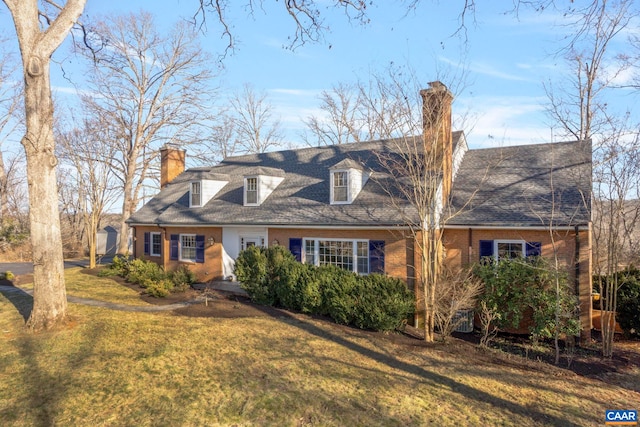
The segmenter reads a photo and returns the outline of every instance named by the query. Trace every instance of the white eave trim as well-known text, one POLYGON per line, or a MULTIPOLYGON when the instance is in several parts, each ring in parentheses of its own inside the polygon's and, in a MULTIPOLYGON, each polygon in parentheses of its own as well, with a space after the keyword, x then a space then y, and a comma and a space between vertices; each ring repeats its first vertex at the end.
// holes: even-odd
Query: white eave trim
POLYGON ((377 226, 371 225, 355 226, 329 225, 315 225, 293 224, 269 225, 271 224, 200 224, 196 223, 174 224, 161 224, 155 223, 151 224, 139 223, 129 223, 130 227, 144 226, 145 227, 178 228, 190 227, 191 228, 218 228, 225 227, 242 228, 251 227, 256 228, 291 229, 328 229, 333 230, 337 229, 342 230, 378 230, 382 229, 395 230, 408 230, 411 228, 407 226, 389 226, 381 225, 377 226))

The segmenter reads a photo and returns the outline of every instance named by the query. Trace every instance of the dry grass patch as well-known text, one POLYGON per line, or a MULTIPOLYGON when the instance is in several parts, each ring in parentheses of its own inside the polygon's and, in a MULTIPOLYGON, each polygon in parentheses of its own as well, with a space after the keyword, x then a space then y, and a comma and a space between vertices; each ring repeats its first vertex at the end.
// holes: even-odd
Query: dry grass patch
POLYGON ((19 426, 46 425, 141 425, 271 425, 288 426, 311 425, 333 426, 356 425, 459 425, 578 426, 601 425, 605 408, 633 408, 640 400, 639 393, 544 365, 536 366, 518 357, 506 358, 500 353, 477 351, 473 345, 455 340, 449 345, 433 345, 350 329, 300 315, 293 316, 227 319, 182 317, 166 313, 133 313, 69 304, 74 326, 36 335, 24 332, 24 320, 6 296, 0 295, 0 424, 19 426))
MULTIPOLYGON (((93 299, 102 301, 128 305, 150 305, 139 298, 139 293, 128 287, 122 285, 111 278, 107 277, 100 277, 84 273, 82 267, 75 267, 73 268, 65 269, 65 282, 67 295, 76 297, 93 299)), ((33 289, 33 282, 28 282, 19 284, 20 288, 29 289, 33 289)))

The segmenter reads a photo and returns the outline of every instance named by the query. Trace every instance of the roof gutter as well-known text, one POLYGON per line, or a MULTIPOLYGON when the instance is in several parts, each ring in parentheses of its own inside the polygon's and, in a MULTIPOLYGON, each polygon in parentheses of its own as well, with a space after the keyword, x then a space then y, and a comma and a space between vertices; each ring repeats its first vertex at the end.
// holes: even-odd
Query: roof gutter
MULTIPOLYGON (((532 226, 522 225, 518 226, 500 225, 445 225, 444 229, 465 229, 463 230, 471 229, 498 230, 496 229, 505 230, 524 230, 545 231, 549 231, 549 226, 532 226)), ((589 224, 580 224, 578 225, 572 225, 554 226, 552 230, 572 231, 577 229, 580 230, 589 230, 589 224)))

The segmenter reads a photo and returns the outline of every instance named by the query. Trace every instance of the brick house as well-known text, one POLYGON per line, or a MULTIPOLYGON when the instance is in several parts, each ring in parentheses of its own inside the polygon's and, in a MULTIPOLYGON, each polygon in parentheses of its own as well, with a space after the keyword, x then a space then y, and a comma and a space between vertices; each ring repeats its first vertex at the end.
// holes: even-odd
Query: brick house
MULTIPOLYGON (((411 209, 410 204, 390 203, 389 173, 381 163, 379 153, 393 153, 397 146, 391 139, 358 143, 298 149, 225 158, 218 166, 185 169, 185 151, 167 147, 161 149, 161 191, 129 219, 134 238, 134 256, 154 261, 169 271, 185 264, 203 281, 227 279, 232 276, 234 261, 240 251, 250 246, 285 245, 302 262, 336 265, 361 274, 380 272, 406 280, 409 287, 413 287, 420 258, 415 241, 400 213, 411 209)), ((554 256, 554 247, 580 298, 580 316, 584 337, 588 337, 591 326, 591 146, 587 141, 469 150, 463 132, 451 132, 451 95, 444 85, 434 81, 422 94, 425 116, 435 111, 444 118, 437 141, 442 170, 439 193, 442 197, 441 210, 448 212, 443 235, 447 264, 452 267, 468 265, 485 256, 554 256)))

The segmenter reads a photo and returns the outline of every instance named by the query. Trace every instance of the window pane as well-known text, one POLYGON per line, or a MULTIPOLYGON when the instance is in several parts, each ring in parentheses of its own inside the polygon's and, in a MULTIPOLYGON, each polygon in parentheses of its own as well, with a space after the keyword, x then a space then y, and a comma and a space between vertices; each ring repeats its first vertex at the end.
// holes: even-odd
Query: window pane
POLYGON ((333 177, 333 190, 334 202, 341 202, 348 201, 348 188, 347 183, 348 181, 347 176, 347 172, 334 172, 333 177))
POLYGON ((161 235, 158 233, 152 233, 151 236, 151 255, 160 255, 161 253, 161 235))
POLYGON ((195 263, 196 257, 196 242, 195 235, 181 235, 181 260, 190 261, 194 261, 195 263))
POLYGON ((368 242, 357 242, 357 272, 361 274, 369 274, 369 247, 368 242))
POLYGON ((316 262, 315 257, 315 240, 305 240, 305 263, 315 265, 316 262))
POLYGON ((353 241, 318 241, 319 251, 319 265, 334 265, 349 271, 354 271, 354 266, 353 241))
POLYGON ((246 203, 249 204, 257 204, 257 178, 247 178, 246 181, 246 203))
POLYGON ((194 182, 192 183, 191 184, 191 205, 194 206, 200 206, 201 204, 201 198, 200 183, 198 182, 194 182))
POLYGON ((514 258, 521 257, 523 253, 523 243, 503 242, 497 242, 497 253, 498 259, 510 258, 514 258))

